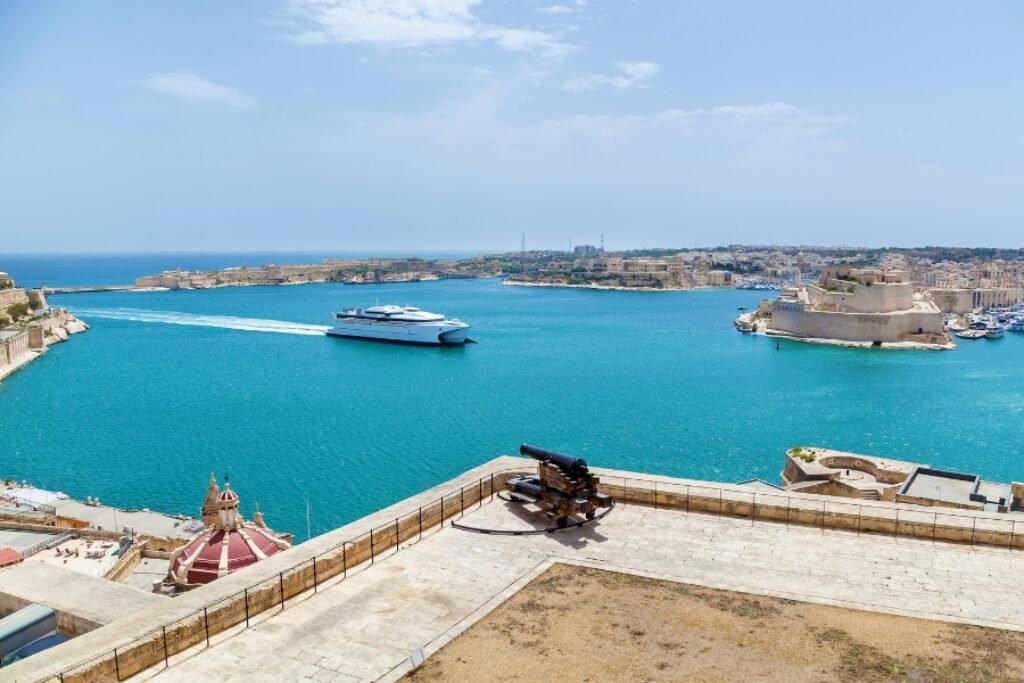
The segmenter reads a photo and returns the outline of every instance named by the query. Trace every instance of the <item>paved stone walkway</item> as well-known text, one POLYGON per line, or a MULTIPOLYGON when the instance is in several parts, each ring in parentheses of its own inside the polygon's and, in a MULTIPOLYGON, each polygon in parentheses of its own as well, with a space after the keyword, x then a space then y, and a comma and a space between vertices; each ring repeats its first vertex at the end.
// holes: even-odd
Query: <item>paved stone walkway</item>
MULTIPOLYGON (((633 506, 620 506, 597 526, 551 535, 515 536, 480 535, 452 528, 438 531, 338 583, 275 614, 154 676, 160 683, 209 679, 256 682, 289 680, 342 681, 394 679, 404 672, 412 652, 421 647, 429 655, 556 559, 582 563, 719 588, 892 613, 1024 630, 1023 553, 992 548, 977 548, 901 538, 812 529, 633 506)), ((507 504, 497 499, 460 520, 477 526, 509 528, 526 523, 507 504)))

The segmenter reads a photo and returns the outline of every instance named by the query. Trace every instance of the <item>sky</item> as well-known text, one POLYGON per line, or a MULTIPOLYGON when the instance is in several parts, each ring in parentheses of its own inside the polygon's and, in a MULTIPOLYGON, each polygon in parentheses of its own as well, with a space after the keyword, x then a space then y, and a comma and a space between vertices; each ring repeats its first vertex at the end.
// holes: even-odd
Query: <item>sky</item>
POLYGON ((0 2, 0 252, 374 249, 513 251, 559 247, 605 240, 608 249, 755 244, 1024 246, 1024 4, 1017 2, 758 0, 229 0, 65 1, 0 2))

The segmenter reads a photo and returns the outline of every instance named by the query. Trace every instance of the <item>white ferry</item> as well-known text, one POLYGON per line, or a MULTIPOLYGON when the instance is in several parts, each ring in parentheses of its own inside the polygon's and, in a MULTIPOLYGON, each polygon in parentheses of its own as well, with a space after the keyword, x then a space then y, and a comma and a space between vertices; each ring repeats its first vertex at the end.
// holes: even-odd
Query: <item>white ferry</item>
POLYGON ((326 334, 337 336, 406 343, 434 345, 454 345, 466 343, 470 326, 456 319, 446 319, 443 315, 427 312, 415 307, 405 307, 394 305, 385 305, 366 308, 350 308, 333 315, 333 326, 326 334))

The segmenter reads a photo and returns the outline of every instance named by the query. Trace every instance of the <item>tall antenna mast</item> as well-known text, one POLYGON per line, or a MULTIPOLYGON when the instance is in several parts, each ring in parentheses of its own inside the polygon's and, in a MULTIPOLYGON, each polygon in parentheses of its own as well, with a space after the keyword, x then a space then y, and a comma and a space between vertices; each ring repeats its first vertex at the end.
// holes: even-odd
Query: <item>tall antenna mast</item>
POLYGON ((601 253, 605 251, 605 246, 604 233, 601 233, 600 249, 601 253))

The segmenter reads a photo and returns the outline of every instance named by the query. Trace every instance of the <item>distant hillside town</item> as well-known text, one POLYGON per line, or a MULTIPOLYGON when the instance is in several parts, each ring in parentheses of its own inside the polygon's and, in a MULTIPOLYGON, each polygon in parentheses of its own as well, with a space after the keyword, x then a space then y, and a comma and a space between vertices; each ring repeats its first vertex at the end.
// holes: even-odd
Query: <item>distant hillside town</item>
MULTIPOLYGON (((861 270, 900 271, 902 279, 919 294, 929 292, 942 313, 963 313, 978 308, 1011 305, 1020 299, 1024 278, 1024 249, 1006 249, 929 247, 883 249, 803 246, 737 245, 709 248, 652 249, 609 251, 600 246, 582 244, 569 251, 539 250, 480 255, 462 259, 398 258, 329 259, 314 264, 244 264, 215 271, 170 270, 137 278, 131 289, 196 289, 218 287, 319 283, 370 284, 472 278, 501 277, 506 285, 642 290, 682 290, 702 288, 732 288, 773 290, 793 283, 797 272, 809 280, 818 278, 824 269, 842 265, 861 270)), ((48 288, 47 293, 81 291, 76 288, 48 288)))

